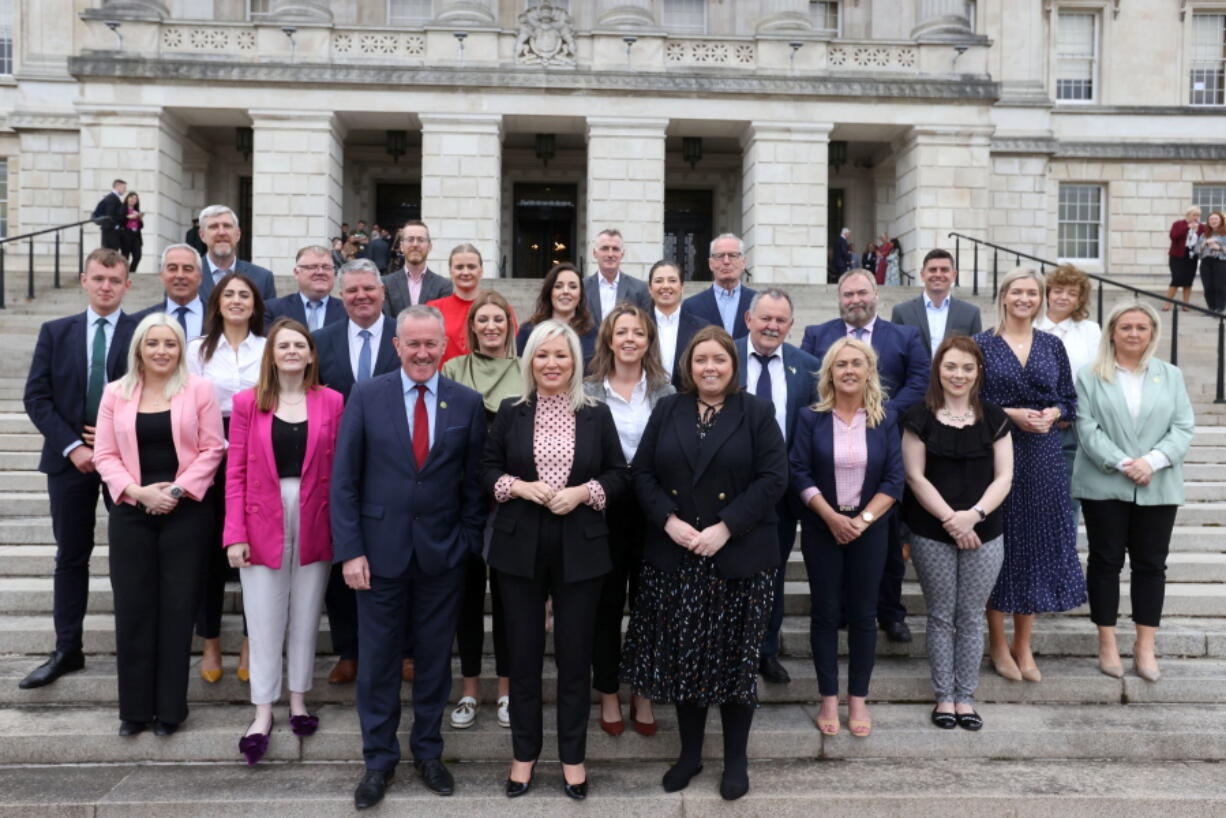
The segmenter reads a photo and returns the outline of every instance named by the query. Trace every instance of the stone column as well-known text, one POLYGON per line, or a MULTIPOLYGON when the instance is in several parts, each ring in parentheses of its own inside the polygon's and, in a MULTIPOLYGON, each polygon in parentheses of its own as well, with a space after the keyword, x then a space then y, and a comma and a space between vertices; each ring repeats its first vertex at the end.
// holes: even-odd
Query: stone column
POLYGON ((913 39, 925 40, 965 39, 974 36, 967 10, 966 0, 919 0, 916 19, 917 23, 911 34, 913 39))
POLYGON ((622 233, 625 252, 624 271, 645 279, 651 264, 661 257, 663 242, 665 141, 666 119, 631 119, 619 117, 589 117, 587 121, 587 141, 586 230, 583 247, 577 249, 576 256, 589 259, 591 246, 600 230, 617 227, 622 233))
POLYGON ((296 250, 306 243, 327 244, 328 237, 338 235, 342 219, 344 134, 338 118, 330 113, 277 110, 250 110, 253 132, 253 224, 241 226, 252 233, 252 261, 281 274, 291 274, 296 250))
POLYGON ((747 126, 741 138, 743 153, 742 176, 742 228, 748 263, 753 276, 752 283, 826 283, 826 238, 829 134, 833 127, 831 123, 753 122, 747 126))
POLYGON ((498 22, 492 0, 441 0, 438 4, 439 10, 434 19, 435 24, 453 26, 494 26, 498 22))
POLYGON ((103 0, 101 10, 104 16, 119 19, 164 19, 170 16, 168 3, 163 0, 103 0))
POLYGON ((809 32, 813 30, 813 25, 809 10, 808 0, 760 0, 761 17, 756 28, 757 33, 809 32))
POLYGON ((313 24, 331 24, 333 20, 331 5, 327 0, 273 0, 270 11, 269 19, 277 22, 313 24))
MULTIPOLYGON (((455 245, 466 242, 474 244, 483 255, 486 277, 497 276, 501 217, 502 115, 472 114, 421 114, 422 134, 421 213, 431 232, 436 255, 444 258, 455 245)), ((436 269, 442 270, 443 261, 434 259, 436 269)))
POLYGON ((904 252, 904 269, 914 274, 923 255, 929 250, 949 244, 948 233, 952 231, 984 236, 988 227, 991 126, 916 126, 907 135, 895 155, 895 211, 889 234, 900 238, 904 252))
POLYGON ((657 27, 654 16, 652 0, 596 0, 596 28, 605 29, 653 29, 657 27))
MULTIPOLYGON (((142 210, 147 213, 143 229, 144 247, 151 260, 166 244, 180 242, 190 221, 182 206, 182 168, 185 125, 161 109, 137 107, 81 107, 80 111, 80 182, 82 193, 81 218, 87 217, 98 199, 110 188, 114 178, 122 178, 127 182, 129 191, 139 193, 142 210)), ((142 265, 144 272, 156 268, 156 260, 142 265)))

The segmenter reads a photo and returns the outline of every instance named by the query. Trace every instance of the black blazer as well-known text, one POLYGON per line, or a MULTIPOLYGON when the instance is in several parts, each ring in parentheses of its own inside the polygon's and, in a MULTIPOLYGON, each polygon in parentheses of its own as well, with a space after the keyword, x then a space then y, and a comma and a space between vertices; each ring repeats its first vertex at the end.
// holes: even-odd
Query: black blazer
MULTIPOLYGON (((685 299, 682 303, 683 314, 688 313, 702 320, 705 325, 723 326, 715 294, 710 286, 700 292, 685 299)), ((743 316, 748 311, 756 290, 749 288, 742 281, 739 304, 734 321, 733 339, 738 339, 748 334, 748 329, 743 316)))
POLYGON ((676 389, 681 390, 682 386, 680 374, 681 361, 685 350, 694 335, 708 324, 697 316, 682 310, 679 317, 676 347, 674 354, 672 383, 676 389))
POLYGON ((635 490, 649 523, 646 533, 644 559, 664 570, 676 570, 685 552, 663 529, 670 513, 700 530, 722 520, 733 535, 714 557, 718 571, 724 578, 743 578, 780 565, 776 504, 783 496, 788 482, 787 450, 774 416, 773 404, 742 391, 729 395, 715 425, 699 447, 697 432, 697 396, 689 392, 663 398, 653 411, 634 458, 632 471, 635 490))
MULTIPOLYGON (((81 439, 85 420, 85 403, 88 384, 86 311, 44 323, 40 329, 24 392, 24 405, 28 416, 45 438, 38 469, 50 475, 58 474, 71 467, 71 463, 63 454, 64 449, 81 439)), ((126 372, 127 352, 136 323, 132 316, 121 313, 115 327, 107 357, 106 372, 108 382, 119 378, 126 372)))
MULTIPOLYGON (((601 484, 609 503, 629 488, 629 475, 611 412, 604 403, 582 407, 577 413, 574 462, 567 483, 568 487, 583 485, 594 478, 601 484)), ((503 400, 487 436, 482 461, 482 484, 487 495, 492 495, 495 483, 506 473, 531 483, 539 479, 533 450, 535 402, 515 403, 520 399, 512 397, 503 400)), ((536 554, 542 517, 553 514, 546 507, 517 498, 497 505, 487 563, 495 569, 515 576, 534 577, 536 572, 536 554)), ((564 582, 576 582, 602 576, 612 569, 608 540, 609 531, 603 513, 582 503, 562 519, 564 582)))
MULTIPOLYGON (((354 373, 350 361, 348 342, 348 318, 328 325, 312 334, 317 346, 320 381, 326 386, 339 392, 347 399, 354 385, 354 373)), ((372 377, 395 370, 401 365, 392 342, 394 328, 391 322, 385 319, 379 346, 372 362, 372 377)))
POLYGON ((99 223, 102 247, 113 249, 120 249, 120 231, 125 220, 127 210, 122 197, 110 191, 98 202, 90 216, 95 219, 107 217, 109 221, 99 223))

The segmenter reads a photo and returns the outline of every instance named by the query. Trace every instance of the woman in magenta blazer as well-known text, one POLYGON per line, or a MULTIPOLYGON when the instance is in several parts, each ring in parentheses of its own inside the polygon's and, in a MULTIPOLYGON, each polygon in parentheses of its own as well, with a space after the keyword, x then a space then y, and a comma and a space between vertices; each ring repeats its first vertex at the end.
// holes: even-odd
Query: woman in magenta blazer
POLYGON ((226 515, 223 539, 230 565, 239 568, 249 633, 251 698, 257 713, 238 745, 248 764, 255 764, 266 754, 273 723, 272 708, 281 695, 282 654, 285 650, 290 696, 289 720, 294 734, 305 738, 317 731, 318 719, 306 710, 305 695, 312 685, 316 642, 323 599, 331 569, 332 549, 329 510, 329 482, 343 406, 343 396, 319 384, 317 351, 308 329, 297 321, 283 317, 270 328, 256 387, 235 394, 231 416, 226 488, 226 515))
POLYGON ((187 373, 184 335, 176 319, 158 311, 146 317, 137 327, 129 347, 127 375, 106 387, 99 406, 94 462, 113 504, 109 518, 110 576, 114 599, 121 736, 136 735, 152 721, 156 735, 171 735, 188 716, 186 694, 192 632, 209 539, 210 507, 204 502, 225 449, 220 412, 211 383, 187 373))

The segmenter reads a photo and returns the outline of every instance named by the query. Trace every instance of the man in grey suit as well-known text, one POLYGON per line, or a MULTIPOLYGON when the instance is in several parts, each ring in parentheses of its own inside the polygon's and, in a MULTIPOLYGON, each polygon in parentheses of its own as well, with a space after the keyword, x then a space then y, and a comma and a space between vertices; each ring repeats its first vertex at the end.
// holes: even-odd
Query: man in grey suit
POLYGON ((266 268, 237 258, 237 249, 242 234, 237 215, 226 205, 211 205, 204 208, 199 215, 199 235, 207 249, 201 264, 202 278, 200 288, 200 296, 206 303, 214 285, 231 272, 241 273, 250 278, 259 290, 266 303, 276 298, 275 282, 272 272, 266 268))
POLYGON ((454 289, 449 278, 437 274, 427 268, 427 260, 432 247, 429 230, 426 224, 419 220, 409 220, 402 230, 400 248, 405 260, 404 268, 391 271, 382 278, 386 294, 384 305, 385 314, 394 319, 405 307, 424 303, 451 295, 454 289))
POLYGON ((948 251, 938 248, 930 251, 924 258, 921 273, 924 291, 920 296, 896 305, 891 314, 890 322, 918 328, 930 358, 942 341, 953 335, 973 335, 982 331, 980 310, 975 305, 952 298, 951 290, 957 275, 953 258, 948 251))
POLYGON ((620 267, 624 254, 622 234, 615 228, 601 230, 592 249, 598 272, 587 277, 584 288, 589 309, 598 325, 619 302, 627 300, 651 314, 653 303, 646 284, 641 280, 621 271, 620 267))

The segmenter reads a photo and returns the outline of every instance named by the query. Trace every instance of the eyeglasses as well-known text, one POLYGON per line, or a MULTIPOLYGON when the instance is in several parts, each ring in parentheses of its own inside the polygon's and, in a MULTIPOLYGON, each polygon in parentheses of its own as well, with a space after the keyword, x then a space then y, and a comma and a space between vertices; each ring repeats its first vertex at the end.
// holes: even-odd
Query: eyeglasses
POLYGON ((312 265, 297 265, 298 269, 311 273, 319 271, 328 272, 335 272, 335 267, 330 264, 314 264, 312 265))
POLYGON ((734 260, 742 258, 743 254, 740 252, 724 252, 722 253, 712 253, 710 256, 711 259, 722 260, 734 260))

